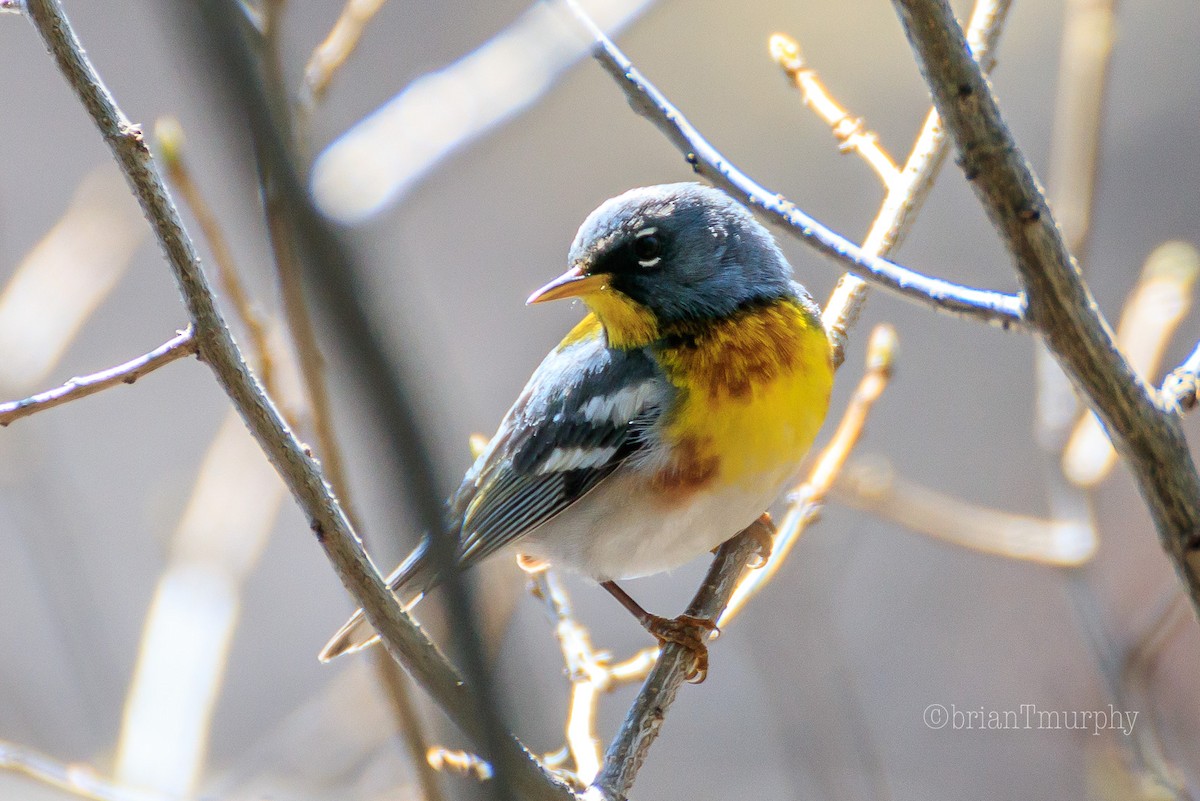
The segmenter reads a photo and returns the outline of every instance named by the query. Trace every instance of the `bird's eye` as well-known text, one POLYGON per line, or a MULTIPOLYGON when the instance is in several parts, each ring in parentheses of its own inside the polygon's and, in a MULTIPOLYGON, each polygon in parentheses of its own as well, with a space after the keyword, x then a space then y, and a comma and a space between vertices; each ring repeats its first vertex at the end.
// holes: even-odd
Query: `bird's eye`
POLYGON ((656 266, 662 259, 662 242, 656 234, 657 228, 647 228, 638 232, 633 243, 633 252, 640 266, 648 268, 656 266))

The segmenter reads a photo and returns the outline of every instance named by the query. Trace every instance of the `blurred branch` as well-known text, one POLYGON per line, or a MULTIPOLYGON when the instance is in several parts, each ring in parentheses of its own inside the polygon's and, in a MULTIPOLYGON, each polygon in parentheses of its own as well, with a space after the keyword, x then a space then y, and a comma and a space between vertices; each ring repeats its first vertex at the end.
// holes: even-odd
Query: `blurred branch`
MULTIPOLYGON (((322 152, 313 167, 310 188, 322 212, 344 223, 360 222, 374 215, 407 193, 453 152, 486 135, 542 98, 568 68, 585 56, 590 42, 581 40, 561 0, 535 2, 514 21, 476 49, 444 67, 417 78, 387 102, 356 123, 322 152)), ((614 32, 622 29, 653 4, 653 0, 585 0, 603 27, 614 32)))
POLYGON ((21 260, 0 295, 0 390, 21 394, 42 383, 98 307, 104 302, 126 272, 147 234, 136 205, 129 198, 120 173, 107 163, 90 171, 81 179, 61 217, 21 260))
POLYGON ((94 801, 176 801, 176 797, 146 791, 142 789, 123 785, 103 777, 89 766, 78 763, 65 763, 23 746, 0 740, 0 770, 10 771, 24 775, 35 781, 61 789, 73 795, 94 801))
MULTIPOLYGON (((1086 267, 1100 165, 1099 152, 1115 23, 1115 0, 1068 0, 1065 8, 1052 135, 1047 197, 1058 216, 1064 248, 1086 267)), ((1047 341, 1035 345, 1036 393, 1035 438, 1041 453, 1050 512, 1055 519, 1075 527, 1079 539, 1095 550, 1100 538, 1090 489, 1111 469, 1116 455, 1093 415, 1085 410, 1083 427, 1078 426, 1081 395, 1066 374, 1066 367, 1047 341)), ((1062 575, 1083 637, 1111 700, 1121 708, 1135 707, 1126 678, 1121 674, 1122 658, 1106 618, 1106 613, 1087 570, 1073 568, 1062 575)), ((1151 785, 1171 785, 1151 716, 1120 744, 1126 757, 1118 767, 1126 781, 1140 794, 1151 785)), ((1151 298, 1128 302, 1115 340, 1134 369, 1146 376, 1151 355, 1130 340, 1131 336, 1154 339, 1144 322, 1132 321, 1128 314, 1149 310, 1142 304, 1151 298)))
MULTIPOLYGON (((267 227, 288 328, 292 339, 307 400, 318 454, 327 478, 353 525, 361 527, 361 519, 356 513, 343 455, 336 433, 324 359, 304 292, 302 268, 288 222, 286 203, 278 180, 273 180, 270 170, 260 162, 259 179, 267 227)), ((423 721, 409 689, 409 679, 386 651, 375 650, 370 657, 395 719, 397 731, 407 747, 424 801, 441 801, 443 796, 436 772, 427 759, 428 745, 423 721)), ((322 83, 315 95, 302 92, 301 103, 293 117, 292 132, 299 138, 307 137, 309 118, 324 95, 325 87, 352 52, 365 25, 386 0, 349 0, 328 38, 314 53, 308 69, 325 70, 317 77, 322 83), (330 60, 318 62, 320 53, 330 60), (335 54, 329 48, 341 48, 335 54)), ((282 88, 282 67, 277 37, 272 36, 265 50, 263 67, 273 84, 282 88)), ((313 75, 306 71, 306 80, 313 75)))
MULTIPOLYGON (((344 585, 355 597, 387 648, 421 683, 458 726, 475 741, 485 745, 491 741, 480 720, 476 698, 437 649, 400 606, 366 556, 346 516, 326 484, 318 464, 293 434, 249 371, 215 303, 215 295, 139 129, 121 113, 91 65, 56 0, 28 0, 29 16, 65 77, 95 122, 129 181, 157 235, 173 271, 193 323, 198 350, 303 509, 313 531, 344 585)), ((521 791, 534 799, 567 799, 567 791, 547 776, 518 742, 510 736, 498 743, 521 791)))
POLYGON ((228 655, 240 617, 242 587, 266 545, 285 496, 284 488, 233 410, 229 410, 199 469, 188 504, 173 535, 166 564, 145 617, 134 670, 127 693, 117 748, 115 776, 123 783, 190 798, 204 775, 213 715, 228 668, 228 655))
POLYGON ((855 152, 869 165, 889 192, 899 184, 901 173, 892 157, 879 142, 876 132, 866 130, 864 119, 853 116, 833 98, 819 78, 815 70, 805 63, 798 42, 786 35, 777 33, 770 37, 768 48, 773 58, 801 91, 804 104, 826 123, 839 143, 839 150, 844 153, 855 152))
POLYGON ((890 325, 878 325, 872 332, 868 343, 865 372, 850 400, 835 432, 815 463, 806 480, 789 495, 788 507, 778 526, 771 553, 762 567, 748 573, 736 588, 727 607, 717 621, 718 627, 725 627, 740 613, 745 604, 772 580, 807 526, 819 518, 826 496, 849 455, 857 443, 872 409, 890 380, 897 349, 896 333, 890 325))
POLYGON ((16 420, 99 392, 105 389, 122 384, 132 384, 143 376, 169 363, 197 353, 197 346, 191 325, 170 340, 150 352, 117 366, 89 375, 72 378, 59 387, 19 400, 0 404, 0 427, 6 426, 16 420))
MULTIPOLYGON (((1176 241, 1160 245, 1147 258, 1138 283, 1126 303, 1116 333, 1117 345, 1135 370, 1146 379, 1159 372, 1164 354, 1177 328, 1190 310, 1196 279, 1200 271, 1200 253, 1189 244, 1176 241)), ((1091 487, 1105 479, 1116 462, 1117 456, 1107 435, 1094 414, 1089 412, 1081 416, 1070 435, 1062 456, 1062 470, 1068 480, 1079 486, 1091 487)))
POLYGON ((195 218, 208 245, 216 265, 221 286, 228 297, 234 313, 244 326, 248 335, 259 379, 267 392, 274 399, 279 400, 278 388, 274 385, 274 363, 268 342, 267 328, 262 316, 256 309, 241 279, 231 248, 218 220, 193 177, 184 156, 186 142, 182 126, 173 117, 163 117, 155 123, 154 135, 168 179, 181 196, 195 218))
MULTIPOLYGON (((949 150, 948 141, 937 110, 933 108, 927 114, 921 130, 904 165, 894 180, 888 182, 886 195, 862 245, 863 253, 887 257, 897 249, 913 223, 929 192, 949 150)), ((835 366, 842 363, 849 330, 857 320, 866 299, 868 284, 853 273, 841 277, 823 312, 823 320, 831 339, 835 366)), ((972 53, 985 72, 990 72, 995 62, 994 53, 1011 4, 1010 0, 976 0, 967 31, 967 39, 972 53)))
POLYGON ((898 476, 890 463, 880 460, 863 460, 850 463, 838 477, 831 493, 835 500, 947 543, 1001 556, 1051 565, 1073 567, 1090 561, 1098 541, 1075 521, 1047 520, 981 507, 916 484, 898 476))
POLYGON ((1047 191, 1069 250, 1079 262, 1086 263, 1099 164, 1099 151, 1110 58, 1115 35, 1115 0, 1068 0, 1064 19, 1063 42, 1059 64, 1047 191))
POLYGON ((1029 298, 1029 321, 1117 440, 1118 447, 1133 469, 1162 541, 1195 603, 1200 609, 1200 482, 1177 417, 1159 406, 1156 392, 1145 384, 1117 350, 1110 331, 1080 275, 1027 161, 1006 127, 988 83, 969 53, 961 30, 945 0, 894 0, 940 113, 959 150, 964 171, 1010 251, 1029 298))
POLYGON ((1005 328, 1024 327, 1025 303, 1022 296, 967 287, 916 272, 871 254, 817 222, 779 194, 771 192, 739 170, 707 141, 669 100, 638 71, 630 61, 573 0, 566 1, 596 41, 594 56, 621 87, 634 110, 656 125, 682 152, 697 173, 744 201, 768 222, 779 226, 853 273, 889 289, 907 298, 944 312, 997 325, 1005 328))
POLYGON ((313 51, 305 67, 303 83, 300 94, 300 104, 309 110, 322 100, 334 76, 356 48, 366 26, 387 0, 348 0, 327 36, 313 51))
POLYGON ((408 676, 404 674, 390 654, 377 648, 372 651, 371 657, 375 664, 375 670, 388 700, 396 728, 406 747, 421 790, 420 799, 424 801, 442 801, 444 797, 434 767, 428 760, 429 747, 425 732, 425 724, 410 691, 408 676))

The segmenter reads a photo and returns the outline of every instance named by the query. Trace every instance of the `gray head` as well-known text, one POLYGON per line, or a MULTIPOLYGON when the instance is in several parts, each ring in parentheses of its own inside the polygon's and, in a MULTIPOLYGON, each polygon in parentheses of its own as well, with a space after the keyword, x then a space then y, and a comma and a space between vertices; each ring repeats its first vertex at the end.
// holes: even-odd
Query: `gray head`
POLYGON ((750 303, 794 295, 796 291, 790 277, 790 268, 769 232, 753 218, 747 209, 719 190, 698 183, 677 183, 634 189, 605 202, 585 219, 569 252, 570 271, 534 295, 533 301, 569 296, 582 297, 608 327, 614 314, 605 310, 620 299, 649 311, 658 326, 725 316, 750 303))

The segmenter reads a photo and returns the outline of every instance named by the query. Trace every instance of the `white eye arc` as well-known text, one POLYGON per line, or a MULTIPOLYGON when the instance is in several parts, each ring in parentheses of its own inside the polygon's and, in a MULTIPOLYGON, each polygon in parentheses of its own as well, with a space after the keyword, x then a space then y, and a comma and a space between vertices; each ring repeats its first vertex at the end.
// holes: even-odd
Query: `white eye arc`
POLYGON ((636 255, 644 258, 638 258, 638 264, 643 267, 650 268, 659 264, 663 258, 659 254, 661 244, 655 235, 658 231, 658 227, 647 227, 635 233, 634 250, 636 255))

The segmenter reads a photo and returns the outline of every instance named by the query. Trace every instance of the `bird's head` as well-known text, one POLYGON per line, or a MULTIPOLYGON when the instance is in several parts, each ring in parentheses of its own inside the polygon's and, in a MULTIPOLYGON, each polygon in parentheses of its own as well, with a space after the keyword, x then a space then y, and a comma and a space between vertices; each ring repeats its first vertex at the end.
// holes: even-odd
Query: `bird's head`
POLYGON ((696 183, 678 183, 634 189, 607 201, 590 214, 581 227, 570 250, 568 271, 533 294, 528 303, 578 296, 599 318, 613 347, 633 348, 653 343, 672 327, 726 317, 749 303, 783 297, 793 292, 789 267, 771 235, 743 207, 721 191, 696 183))

